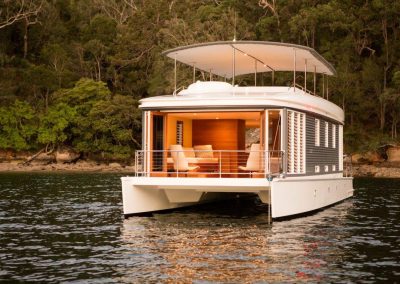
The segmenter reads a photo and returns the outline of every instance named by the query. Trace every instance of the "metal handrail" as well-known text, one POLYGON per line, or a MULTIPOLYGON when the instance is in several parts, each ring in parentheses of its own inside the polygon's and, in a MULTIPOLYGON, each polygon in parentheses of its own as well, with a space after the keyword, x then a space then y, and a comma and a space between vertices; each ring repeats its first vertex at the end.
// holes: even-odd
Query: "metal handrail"
POLYGON ((300 89, 304 92, 314 96, 317 96, 317 94, 307 89, 303 86, 301 85, 296 83, 295 86, 296 87, 300 89))
POLYGON ((267 151, 263 150, 252 151, 238 150, 139 150, 135 152, 136 176, 156 176, 181 177, 190 175, 196 177, 246 177, 244 176, 271 178, 272 176, 281 175, 284 171, 284 151, 274 150, 267 151), (259 152, 258 161, 252 162, 257 166, 247 169, 248 160, 251 152, 259 152), (200 153, 213 153, 206 158, 201 157, 200 153), (190 157, 184 153, 195 153, 195 157, 190 157), (178 158, 181 151, 185 157, 178 158), (144 164, 150 165, 149 169, 144 168, 144 164), (189 170, 195 166, 199 168, 195 170, 189 170), (180 159, 186 164, 180 165, 180 159), (176 161, 171 155, 175 153, 176 161), (190 167, 184 168, 189 165, 190 163, 190 167))

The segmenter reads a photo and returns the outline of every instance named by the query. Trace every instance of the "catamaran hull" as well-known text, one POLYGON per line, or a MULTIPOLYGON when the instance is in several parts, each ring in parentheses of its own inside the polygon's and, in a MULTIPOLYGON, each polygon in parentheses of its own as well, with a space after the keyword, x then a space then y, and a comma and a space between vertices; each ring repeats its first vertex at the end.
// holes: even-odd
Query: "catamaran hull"
POLYGON ((202 179, 196 178, 174 178, 152 177, 122 177, 123 210, 125 216, 149 212, 171 209, 189 206, 196 204, 215 201, 222 199, 231 198, 233 194, 226 193, 255 193, 263 195, 267 201, 266 195, 269 191, 269 182, 265 179, 257 179, 243 178, 239 179, 231 178, 206 178, 202 179))
POLYGON ((295 179, 278 179, 271 182, 271 200, 272 218, 278 218, 301 214, 317 210, 334 204, 353 196, 353 178, 340 177, 342 178, 307 177, 309 178, 295 179))
POLYGON ((178 208, 224 199, 233 196, 226 193, 253 193, 258 195, 263 203, 271 204, 271 218, 278 218, 305 213, 329 206, 352 196, 353 195, 352 178, 339 178, 335 177, 329 178, 316 177, 308 178, 277 178, 271 181, 267 179, 236 178, 209 178, 201 180, 197 178, 181 178, 137 177, 122 177, 123 206, 124 214, 126 216, 178 208))

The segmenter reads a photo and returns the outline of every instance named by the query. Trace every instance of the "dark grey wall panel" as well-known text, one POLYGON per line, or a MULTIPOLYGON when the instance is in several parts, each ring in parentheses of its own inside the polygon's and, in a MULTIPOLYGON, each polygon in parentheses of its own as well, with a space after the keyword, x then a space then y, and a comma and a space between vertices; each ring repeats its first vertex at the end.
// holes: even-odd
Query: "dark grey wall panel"
POLYGON ((339 164, 338 166, 339 158, 338 159, 339 152, 339 125, 330 121, 325 120, 321 117, 315 117, 307 113, 306 118, 306 175, 324 174, 335 173, 339 172, 339 164), (315 146, 315 119, 318 118, 320 121, 320 146, 315 146), (334 124, 336 125, 336 146, 337 147, 333 148, 332 141, 332 125, 334 124), (328 122, 328 147, 325 147, 325 122, 328 122), (315 166, 320 166, 320 172, 318 173, 315 172, 315 166), (324 171, 325 165, 327 165, 329 169, 327 173, 324 171), (332 165, 336 165, 336 170, 332 172, 332 165))

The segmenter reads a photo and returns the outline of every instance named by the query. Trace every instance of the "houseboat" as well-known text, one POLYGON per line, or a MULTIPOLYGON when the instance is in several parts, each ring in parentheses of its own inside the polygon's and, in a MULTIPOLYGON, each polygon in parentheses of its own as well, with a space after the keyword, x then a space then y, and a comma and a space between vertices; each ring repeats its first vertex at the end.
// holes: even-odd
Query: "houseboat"
POLYGON ((140 101, 140 107, 143 112, 142 150, 137 151, 135 156, 136 170, 135 176, 122 177, 123 211, 126 216, 177 208, 230 197, 239 194, 256 194, 263 203, 268 204, 270 219, 292 216, 317 210, 337 203, 353 195, 353 180, 344 167, 343 152, 344 111, 329 100, 328 76, 334 76, 336 72, 332 65, 312 48, 293 44, 259 41, 238 41, 234 40, 191 45, 165 51, 164 55, 172 59, 175 67, 174 74, 175 91, 170 95, 145 98, 140 101), (275 78, 278 72, 283 78, 278 81, 286 82, 287 86, 277 86, 275 78), (183 68, 191 75, 182 76, 186 81, 178 82, 183 68))

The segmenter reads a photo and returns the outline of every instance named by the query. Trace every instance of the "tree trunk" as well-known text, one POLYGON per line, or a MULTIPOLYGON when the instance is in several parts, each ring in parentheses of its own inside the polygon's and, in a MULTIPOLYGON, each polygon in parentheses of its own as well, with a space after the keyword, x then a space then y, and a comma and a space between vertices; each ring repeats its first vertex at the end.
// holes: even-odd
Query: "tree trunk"
POLYGON ((383 130, 385 125, 385 118, 386 106, 385 102, 381 102, 380 105, 380 130, 384 131, 383 130))
POLYGON ((25 18, 24 33, 24 45, 23 54, 23 58, 26 59, 28 51, 28 32, 29 22, 27 18, 25 18))

